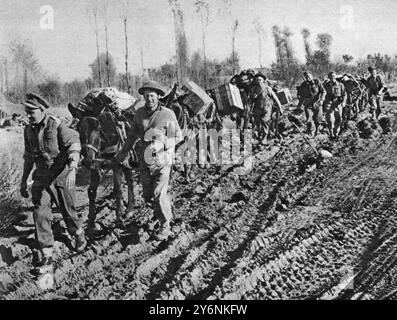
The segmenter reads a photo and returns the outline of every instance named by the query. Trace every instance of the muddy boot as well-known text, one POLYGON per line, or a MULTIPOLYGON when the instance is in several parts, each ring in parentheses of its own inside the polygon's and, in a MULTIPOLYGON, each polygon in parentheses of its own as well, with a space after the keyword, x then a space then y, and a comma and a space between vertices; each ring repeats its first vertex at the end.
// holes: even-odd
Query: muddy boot
POLYGON ((101 229, 97 224, 93 223, 89 223, 86 230, 86 233, 89 238, 94 238, 98 236, 102 230, 101 229))
POLYGON ((74 236, 74 240, 75 244, 74 243, 74 248, 77 252, 81 252, 82 251, 86 248, 87 244, 87 241, 82 228, 81 228, 77 230, 74 236))
POLYGON ((158 232, 155 236, 155 240, 160 241, 164 241, 168 239, 171 235, 171 230, 169 222, 165 222, 160 228, 158 232))
POLYGON ((40 260, 36 255, 35 259, 38 260, 40 261, 36 261, 36 265, 34 266, 33 273, 38 276, 48 273, 52 273, 53 271, 53 262, 52 253, 53 249, 54 248, 51 247, 47 248, 43 248, 42 251, 42 256, 40 260))

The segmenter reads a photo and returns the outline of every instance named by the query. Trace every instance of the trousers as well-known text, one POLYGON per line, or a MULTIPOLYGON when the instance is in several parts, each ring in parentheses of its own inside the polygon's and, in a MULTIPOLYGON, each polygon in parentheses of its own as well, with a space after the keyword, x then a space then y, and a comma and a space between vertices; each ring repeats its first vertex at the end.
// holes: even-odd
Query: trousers
POLYGON ((64 181, 68 171, 67 166, 61 173, 54 182, 50 181, 49 182, 50 172, 46 173, 45 170, 37 169, 33 175, 34 181, 32 187, 33 214, 35 226, 35 236, 40 248, 52 247, 54 242, 54 238, 51 225, 52 221, 51 198, 54 194, 66 225, 70 234, 74 234, 82 225, 82 220, 76 213, 75 189, 66 189, 64 181), (55 194, 53 191, 55 188, 55 194))
POLYGON ((154 202, 154 216, 162 223, 169 223, 173 217, 171 200, 168 191, 169 182, 170 182, 171 167, 172 166, 168 165, 161 168, 157 169, 153 171, 146 167, 140 167, 140 180, 142 184, 143 193, 143 197, 147 203, 154 202))

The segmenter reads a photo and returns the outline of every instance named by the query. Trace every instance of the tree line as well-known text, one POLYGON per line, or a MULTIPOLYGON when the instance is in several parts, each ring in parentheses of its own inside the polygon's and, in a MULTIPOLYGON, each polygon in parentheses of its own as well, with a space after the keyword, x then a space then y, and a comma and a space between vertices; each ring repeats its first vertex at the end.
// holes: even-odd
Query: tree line
MULTIPOLYGON (((109 43, 109 23, 108 0, 88 1, 87 13, 93 33, 93 44, 96 48, 96 56, 90 65, 90 76, 86 79, 63 82, 56 76, 48 74, 40 64, 29 43, 25 41, 15 40, 9 44, 9 56, 0 56, 0 92, 13 102, 20 102, 28 91, 37 91, 55 105, 79 101, 88 90, 97 87, 112 86, 136 96, 138 88, 149 79, 158 81, 167 87, 184 80, 189 79, 206 88, 211 88, 229 81, 232 76, 241 71, 239 54, 236 49, 236 43, 243 35, 239 34, 240 22, 233 12, 230 0, 223 0, 222 12, 216 12, 208 0, 195 0, 194 5, 195 11, 200 20, 201 36, 201 48, 190 54, 185 29, 185 17, 180 0, 168 0, 174 24, 175 54, 169 61, 156 68, 151 68, 143 64, 144 53, 141 45, 141 57, 133 57, 141 60, 141 74, 132 74, 129 68, 129 41, 135 41, 128 34, 128 19, 132 17, 128 0, 120 0, 120 18, 123 26, 122 35, 125 43, 124 54, 124 70, 117 70, 109 43), (230 54, 220 61, 207 57, 207 39, 209 23, 216 18, 216 14, 227 16, 229 21, 230 54)), ((280 81, 286 86, 292 87, 301 81, 301 72, 308 69, 315 77, 324 78, 331 69, 339 73, 347 72, 356 75, 363 75, 369 65, 375 66, 391 81, 396 73, 397 56, 392 57, 378 53, 357 58, 347 54, 332 60, 331 55, 333 39, 331 35, 326 33, 312 35, 309 29, 302 29, 301 33, 305 54, 305 62, 298 61, 291 39, 294 34, 288 27, 272 26, 271 31, 275 48, 276 58, 269 68, 264 68, 262 64, 263 55, 262 51, 264 43, 267 41, 266 32, 259 17, 255 17, 252 22, 252 32, 258 38, 257 47, 251 48, 258 51, 258 61, 252 61, 251 68, 257 66, 256 70, 264 72, 269 78, 280 81)))

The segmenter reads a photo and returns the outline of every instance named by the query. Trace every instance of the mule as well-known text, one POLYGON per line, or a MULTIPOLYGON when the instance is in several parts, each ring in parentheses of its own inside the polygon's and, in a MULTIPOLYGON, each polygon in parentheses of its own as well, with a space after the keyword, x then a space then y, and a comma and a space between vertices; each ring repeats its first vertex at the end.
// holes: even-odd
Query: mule
POLYGON ((128 198, 126 212, 132 212, 135 200, 134 196, 133 177, 132 169, 123 165, 116 164, 111 161, 120 150, 125 140, 115 122, 113 115, 109 112, 104 111, 98 117, 82 116, 77 125, 77 129, 80 134, 80 138, 82 147, 82 154, 83 158, 82 162, 83 166, 90 170, 90 185, 88 189, 89 207, 88 223, 87 232, 91 233, 95 231, 95 221, 97 212, 96 205, 97 189, 103 177, 103 170, 106 169, 112 170, 113 174, 113 194, 115 199, 116 221, 116 225, 121 225, 125 211, 123 207, 122 188, 122 174, 124 175, 128 188, 128 198))

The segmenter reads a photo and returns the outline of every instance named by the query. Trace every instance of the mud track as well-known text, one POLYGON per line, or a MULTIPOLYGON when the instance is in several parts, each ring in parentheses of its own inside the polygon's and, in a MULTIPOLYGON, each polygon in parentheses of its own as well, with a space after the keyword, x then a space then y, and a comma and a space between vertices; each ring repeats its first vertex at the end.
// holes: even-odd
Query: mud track
MULTIPOLYGON (((363 139, 348 130, 339 141, 330 141, 323 135, 313 142, 332 153, 334 158, 319 160, 296 131, 286 134, 283 142, 261 151, 256 150, 254 169, 246 175, 238 175, 231 169, 225 171, 215 167, 196 170, 197 179, 187 184, 178 171, 173 176, 172 187, 175 209, 172 238, 160 243, 149 238, 151 210, 142 203, 139 186, 136 188, 138 205, 122 230, 114 228, 114 213, 108 187, 103 185, 99 202, 98 222, 103 228, 102 236, 91 243, 84 253, 77 254, 72 251, 60 219, 55 217, 54 229, 56 236, 55 288, 45 293, 39 289, 29 273, 32 259, 33 231, 31 224, 21 233, 6 233, 0 245, 0 298, 5 299, 366 299, 391 299, 397 297, 396 261, 397 245, 396 229, 397 187, 392 178, 397 167, 386 156, 393 157, 393 134, 384 135, 376 139, 363 139)), ((79 187, 80 211, 85 218, 88 212, 85 187, 79 187)))

